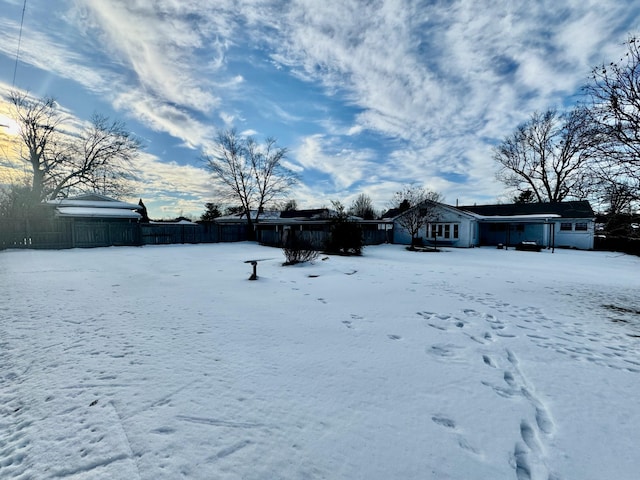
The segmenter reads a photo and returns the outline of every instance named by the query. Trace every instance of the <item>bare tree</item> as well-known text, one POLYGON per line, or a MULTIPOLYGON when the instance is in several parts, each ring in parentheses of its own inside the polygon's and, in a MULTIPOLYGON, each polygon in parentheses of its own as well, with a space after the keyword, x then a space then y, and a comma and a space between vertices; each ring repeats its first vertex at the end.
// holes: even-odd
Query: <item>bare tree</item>
POLYGON ((606 214, 613 215, 628 214, 632 213, 634 202, 638 200, 638 191, 633 189, 627 184, 616 181, 611 181, 603 189, 603 193, 602 203, 607 206, 606 214))
POLYGON ((29 165, 32 173, 31 191, 35 201, 68 196, 73 193, 89 191, 116 196, 120 196, 127 193, 127 181, 133 177, 132 162, 141 150, 141 142, 126 130, 124 123, 117 121, 111 121, 103 115, 94 114, 89 125, 77 134, 73 135, 63 130, 67 117, 61 113, 56 103, 52 98, 34 99, 24 94, 12 91, 10 98, 16 118, 20 126, 20 137, 26 149, 26 153, 22 156, 22 160, 29 165))
POLYGON ((631 36, 625 43, 626 49, 625 56, 618 61, 593 68, 591 81, 585 88, 586 93, 590 96, 593 119, 601 131, 601 141, 599 147, 601 155, 600 172, 609 189, 612 183, 618 184, 614 191, 624 191, 627 199, 631 196, 631 201, 640 201, 640 37, 631 36))
POLYGON ((559 114, 554 110, 549 110, 544 113, 534 113, 528 121, 520 125, 513 134, 507 137, 494 150, 494 160, 501 166, 497 177, 506 185, 513 188, 520 193, 531 191, 538 202, 560 202, 567 198, 583 198, 589 192, 590 164, 595 154, 594 148, 599 140, 598 130, 593 128, 587 109, 579 107, 565 114, 559 114))
POLYGON ((32 177, 31 192, 35 200, 39 201, 45 198, 45 181, 49 173, 58 160, 58 147, 60 140, 59 127, 65 119, 53 98, 33 99, 24 94, 14 91, 9 94, 9 99, 13 107, 13 112, 20 127, 19 137, 26 148, 26 155, 22 156, 22 160, 29 165, 32 171, 32 177))
POLYGON ((419 242, 418 237, 420 229, 437 220, 437 204, 443 201, 443 196, 437 192, 425 190, 424 187, 413 185, 405 186, 400 191, 396 192, 392 201, 392 206, 401 210, 406 209, 396 220, 400 226, 410 233, 413 245, 419 242))
POLYGON ((376 217, 376 213, 371 198, 367 194, 361 193, 356 198, 351 205, 349 209, 349 213, 355 216, 361 217, 366 220, 372 220, 376 217))
POLYGON ((255 234, 253 226, 258 219, 262 211, 267 204, 287 194, 290 189, 297 181, 296 175, 282 164, 287 152, 286 148, 278 147, 274 138, 267 138, 264 144, 260 145, 251 137, 242 137, 234 129, 219 132, 213 154, 203 153, 202 157, 213 176, 221 185, 222 196, 240 203, 247 219, 250 237, 255 234), (255 217, 251 216, 255 211, 255 217))
POLYGON ((90 190, 94 192, 118 197, 129 193, 129 181, 134 177, 133 170, 133 161, 137 156, 141 147, 140 141, 126 130, 125 124, 119 120, 111 121, 108 117, 98 114, 94 114, 91 119, 91 124, 80 133, 77 138, 71 140, 64 161, 60 161, 50 173, 51 189, 50 197, 67 196, 74 192, 90 190))
POLYGON ((280 211, 294 211, 298 209, 297 201, 294 199, 290 199, 285 201, 284 202, 280 207, 280 211))

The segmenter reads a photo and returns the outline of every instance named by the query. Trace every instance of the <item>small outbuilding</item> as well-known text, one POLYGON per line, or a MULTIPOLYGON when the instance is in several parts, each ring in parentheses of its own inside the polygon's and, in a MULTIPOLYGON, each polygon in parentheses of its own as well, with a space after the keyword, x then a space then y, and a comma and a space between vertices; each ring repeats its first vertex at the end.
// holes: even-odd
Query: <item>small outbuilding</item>
POLYGON ((49 200, 44 203, 54 209, 54 216, 58 219, 60 224, 66 227, 61 232, 65 232, 66 242, 72 247, 97 247, 117 245, 139 245, 141 241, 138 225, 141 215, 138 211, 140 205, 121 201, 101 195, 92 193, 63 199, 49 200))

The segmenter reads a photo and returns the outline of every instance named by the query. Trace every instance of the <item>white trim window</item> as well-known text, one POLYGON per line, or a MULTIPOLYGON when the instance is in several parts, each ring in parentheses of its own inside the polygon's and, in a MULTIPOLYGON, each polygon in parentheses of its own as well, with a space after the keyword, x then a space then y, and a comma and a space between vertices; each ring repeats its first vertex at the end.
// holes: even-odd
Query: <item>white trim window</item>
POLYGON ((429 223, 427 230, 429 239, 433 239, 435 234, 435 238, 438 240, 457 240, 459 237, 459 223, 429 223))
POLYGON ((573 229, 573 224, 570 222, 563 222, 561 223, 560 224, 560 231, 572 231, 573 229))
POLYGON ((577 222, 575 225, 575 231, 588 231, 588 224, 585 222, 577 222))

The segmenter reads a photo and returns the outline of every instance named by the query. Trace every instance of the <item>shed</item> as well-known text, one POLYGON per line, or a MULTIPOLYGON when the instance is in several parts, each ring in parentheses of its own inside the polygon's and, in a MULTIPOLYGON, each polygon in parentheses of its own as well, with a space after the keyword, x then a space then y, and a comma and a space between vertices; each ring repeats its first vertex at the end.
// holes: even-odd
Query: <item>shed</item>
POLYGON ((141 216, 138 212, 140 205, 121 201, 102 195, 91 193, 63 199, 45 201, 45 205, 52 207, 55 215, 60 221, 67 224, 71 236, 70 241, 71 247, 96 247, 118 245, 139 245, 141 241, 138 225, 141 216))

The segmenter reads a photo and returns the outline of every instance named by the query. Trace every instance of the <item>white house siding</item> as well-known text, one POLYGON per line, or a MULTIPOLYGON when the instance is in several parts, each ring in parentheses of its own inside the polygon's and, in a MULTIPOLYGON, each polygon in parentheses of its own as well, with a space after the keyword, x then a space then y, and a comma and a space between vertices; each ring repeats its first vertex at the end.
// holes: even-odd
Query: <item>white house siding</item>
POLYGON ((560 248, 567 247, 588 250, 593 249, 594 245, 595 223, 590 219, 570 219, 564 218, 557 221, 554 226, 555 228, 555 246, 560 248), (571 224, 571 230, 562 230, 562 224, 571 224), (579 229, 581 225, 586 225, 586 230, 579 229))
POLYGON ((410 245, 411 243, 411 235, 402 227, 397 223, 395 223, 393 233, 393 244, 410 245))
MULTIPOLYGON (((464 247, 470 247, 475 246, 477 235, 474 235, 476 227, 475 221, 472 217, 454 209, 446 206, 441 206, 438 210, 437 217, 437 221, 431 222, 431 226, 435 226, 437 232, 437 225, 442 225, 441 234, 436 237, 437 243, 443 246, 464 247), (449 225, 449 234, 447 239, 445 225, 449 225), (454 232, 456 224, 458 234, 457 238, 454 238, 454 232)), ((396 219, 394 226, 393 242, 398 244, 411 245, 411 234, 399 224, 396 219)), ((422 238, 426 243, 430 244, 434 243, 428 226, 420 229, 418 236, 422 238)))

